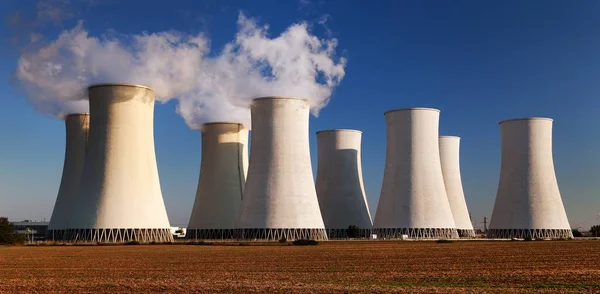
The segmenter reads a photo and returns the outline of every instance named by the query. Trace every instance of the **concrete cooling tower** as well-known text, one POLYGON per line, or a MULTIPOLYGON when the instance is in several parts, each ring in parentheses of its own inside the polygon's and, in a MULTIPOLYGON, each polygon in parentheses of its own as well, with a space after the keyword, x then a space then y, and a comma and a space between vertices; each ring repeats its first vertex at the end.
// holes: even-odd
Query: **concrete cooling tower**
POLYGON ((161 192, 155 155, 153 130, 154 96, 153 90, 143 86, 116 84, 102 84, 89 87, 90 121, 88 148, 81 180, 81 184, 72 218, 69 227, 67 240, 77 242, 125 242, 129 241, 148 242, 167 242, 173 240, 168 219, 161 192))
POLYGON ((200 175, 194 205, 186 234, 186 239, 233 239, 233 232, 241 203, 246 177, 248 162, 248 130, 238 123, 209 123, 202 126, 202 151, 200 175))
POLYGON ((389 111, 385 113, 387 124, 387 140, 386 163, 382 188, 374 224, 374 232, 378 238, 400 238, 404 235, 419 239, 457 238, 458 234, 446 192, 441 166, 438 137, 439 110, 427 108, 411 108, 389 111))
POLYGON ((242 239, 274 240, 285 238, 289 240, 306 239, 325 240, 327 237, 315 189, 309 149, 309 105, 305 100, 288 98, 265 97, 254 99, 251 108, 252 131, 249 169, 237 226, 236 237, 242 239))
POLYGON ((460 137, 452 136, 439 136, 439 143, 441 163, 446 191, 458 233, 460 238, 472 238, 476 236, 471 222, 466 203, 463 190, 460 169, 459 151, 460 147, 460 137))
POLYGON ((535 118, 530 118, 507 120, 500 123, 502 147, 501 168, 500 179, 497 194, 488 232, 488 238, 535 238, 540 239, 573 238, 572 233, 562 201, 555 174, 552 153, 552 120, 548 118, 535 118))
POLYGON ((79 188, 80 180, 84 164, 88 138, 89 120, 89 114, 84 113, 78 114, 71 114, 65 117, 66 136, 65 155, 61 182, 54 208, 48 227, 47 236, 49 240, 64 240, 68 225, 69 219, 74 208, 73 201, 76 199, 79 188))
POLYGON ((372 223, 367 203, 362 174, 361 155, 361 140, 362 132, 355 130, 327 130, 317 132, 318 150, 318 166, 316 188, 318 198, 327 234, 330 239, 348 237, 347 230, 351 225, 360 228, 360 235, 354 237, 370 238, 372 223))

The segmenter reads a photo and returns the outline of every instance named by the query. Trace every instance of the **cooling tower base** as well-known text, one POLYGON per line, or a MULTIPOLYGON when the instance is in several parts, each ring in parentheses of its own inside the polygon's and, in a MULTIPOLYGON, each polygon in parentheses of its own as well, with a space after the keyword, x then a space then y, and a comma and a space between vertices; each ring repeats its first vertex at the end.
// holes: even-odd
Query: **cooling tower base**
POLYGON ((173 236, 169 228, 159 229, 110 229, 74 229, 50 231, 47 236, 53 236, 54 240, 59 241, 79 243, 93 242, 108 243, 121 243, 135 241, 142 243, 158 242, 160 243, 169 242, 173 242, 173 236))
POLYGON ((376 234, 378 239, 402 239, 402 235, 406 235, 410 239, 452 239, 459 238, 458 234, 457 229, 453 228, 376 228, 378 229, 373 229, 373 233, 376 234))
POLYGON ((513 238, 524 239, 528 238, 535 239, 566 239, 573 238, 572 231, 571 229, 489 229, 487 233, 488 238, 505 239, 513 238))
POLYGON ((46 239, 50 241, 64 241, 65 239, 66 234, 67 230, 48 230, 46 234, 46 239))
POLYGON ((458 235, 461 238, 474 238, 475 236, 475 231, 472 229, 457 229, 458 235))
POLYGON ((350 237, 348 237, 348 230, 346 229, 327 229, 327 234, 329 239, 346 239, 350 238, 361 239, 370 239, 371 235, 371 230, 369 229, 359 229, 356 236, 350 237))
POLYGON ((215 240, 234 239, 234 229, 187 229, 185 239, 196 240, 215 240))
POLYGON ((303 229, 299 228, 274 228, 272 229, 236 229, 234 233, 235 238, 241 240, 246 240, 269 241, 279 240, 283 238, 290 240, 308 239, 321 241, 328 240, 326 229, 312 228, 303 229))

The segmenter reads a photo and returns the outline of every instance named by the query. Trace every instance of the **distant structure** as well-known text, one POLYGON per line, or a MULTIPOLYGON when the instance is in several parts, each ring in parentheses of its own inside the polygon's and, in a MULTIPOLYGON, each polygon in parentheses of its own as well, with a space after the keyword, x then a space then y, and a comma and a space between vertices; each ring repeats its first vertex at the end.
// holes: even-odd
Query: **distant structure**
POLYGON ((552 239, 563 238, 573 238, 572 233, 562 201, 555 174, 552 153, 552 119, 537 117, 514 119, 500 122, 502 142, 502 154, 500 179, 494 207, 488 230, 488 238, 548 238, 552 239))
POLYGON ((236 238, 241 239, 274 240, 285 238, 289 240, 300 239, 326 240, 327 237, 315 189, 309 149, 309 106, 306 100, 290 98, 266 97, 254 99, 251 108, 252 129, 250 157, 248 175, 237 225, 236 238))
POLYGON ((170 230, 170 226, 162 196, 155 156, 153 126, 154 103, 155 99, 153 90, 144 86, 121 84, 101 84, 89 86, 90 116, 90 124, 88 146, 80 187, 66 239, 75 242, 125 242, 129 241, 148 242, 168 242, 173 240, 170 230))
POLYGON ((49 224, 48 222, 42 221, 22 220, 24 221, 12 222, 11 223, 14 227, 16 233, 27 235, 26 236, 28 240, 41 241, 48 240, 47 237, 51 236, 48 232, 48 228, 49 224))
POLYGON ((460 161, 459 157, 460 143, 460 137, 452 136, 440 136, 439 140, 440 156, 442 169, 446 191, 454 219, 459 237, 464 238, 471 238, 475 237, 475 233, 467 207, 464 195, 460 170, 460 161))
POLYGON ((233 231, 241 204, 248 165, 248 130, 240 123, 207 123, 202 126, 202 157, 199 181, 192 213, 186 233, 186 239, 233 239, 233 231))
POLYGON ((486 233, 487 233, 487 217, 484 217, 484 228, 483 232, 486 233))
POLYGON ((374 223, 374 232, 378 238, 401 238, 406 235, 410 238, 424 239, 459 238, 445 188, 440 159, 438 136, 439 110, 428 108, 410 108, 390 111, 385 113, 387 124, 387 140, 386 163, 382 188, 374 223))
POLYGON ((348 226, 355 226, 360 229, 359 236, 354 237, 370 238, 372 223, 363 182, 361 158, 361 142, 362 132, 357 130, 339 130, 328 130, 317 132, 318 150, 318 167, 316 185, 317 194, 325 226, 329 238, 347 238, 348 226))
POLYGON ((57 197, 51 218, 48 226, 47 237, 50 240, 63 240, 67 231, 70 217, 74 208, 73 202, 76 198, 79 190, 80 181, 84 163, 87 146, 89 125, 89 113, 80 113, 78 114, 72 114, 65 116, 66 137, 65 152, 62 177, 57 197))

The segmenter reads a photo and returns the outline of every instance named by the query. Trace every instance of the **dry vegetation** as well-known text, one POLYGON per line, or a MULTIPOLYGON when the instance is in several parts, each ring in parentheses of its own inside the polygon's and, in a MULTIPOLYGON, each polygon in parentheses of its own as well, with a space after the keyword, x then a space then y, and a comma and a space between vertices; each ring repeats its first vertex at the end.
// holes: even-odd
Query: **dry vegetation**
POLYGON ((495 242, 479 241, 442 244, 431 242, 326 242, 316 246, 202 246, 180 245, 118 246, 72 246, 0 247, 0 292, 131 292, 276 292, 280 293, 335 292, 398 292, 407 291, 420 292, 529 292, 533 291, 600 292, 600 241, 495 242))

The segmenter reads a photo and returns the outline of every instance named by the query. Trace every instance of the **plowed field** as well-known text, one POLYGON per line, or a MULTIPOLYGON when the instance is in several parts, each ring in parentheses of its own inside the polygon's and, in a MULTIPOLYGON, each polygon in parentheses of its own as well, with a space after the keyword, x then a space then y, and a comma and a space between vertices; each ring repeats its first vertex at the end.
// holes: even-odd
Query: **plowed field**
POLYGON ((92 292, 236 292, 321 293, 342 292, 469 292, 600 292, 600 241, 563 241, 501 242, 481 241, 455 242, 446 244, 431 242, 358 242, 323 242, 317 246, 217 246, 169 245, 107 246, 74 246, 0 247, 0 292, 69 292, 73 293, 92 292))

